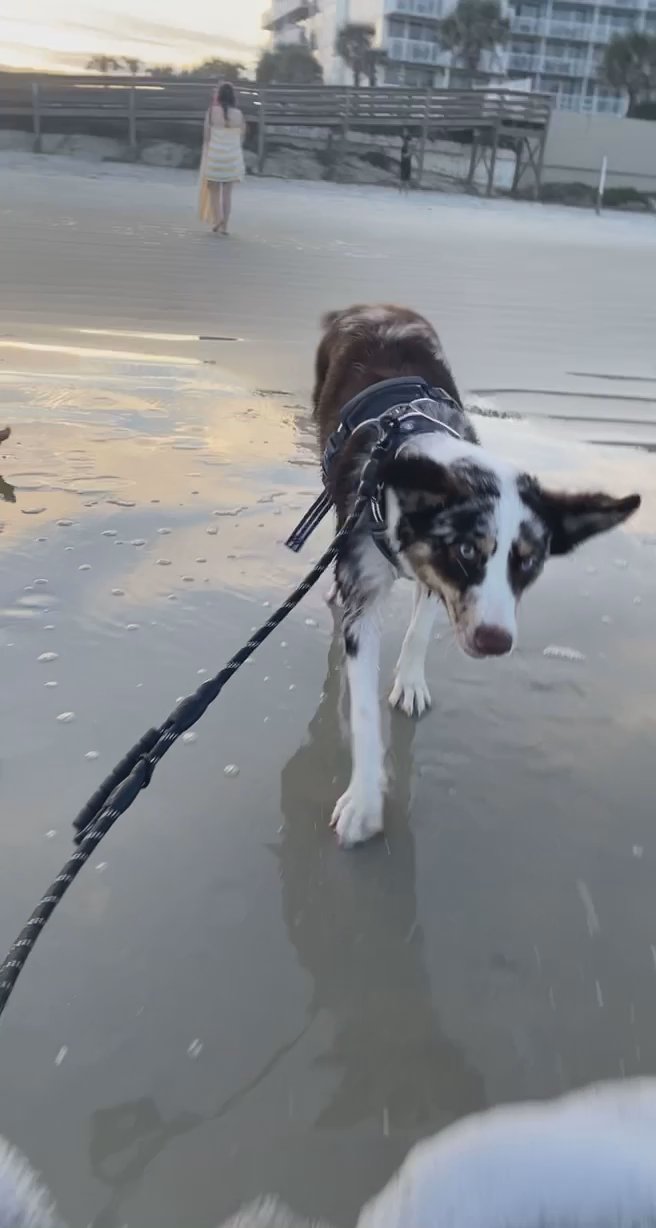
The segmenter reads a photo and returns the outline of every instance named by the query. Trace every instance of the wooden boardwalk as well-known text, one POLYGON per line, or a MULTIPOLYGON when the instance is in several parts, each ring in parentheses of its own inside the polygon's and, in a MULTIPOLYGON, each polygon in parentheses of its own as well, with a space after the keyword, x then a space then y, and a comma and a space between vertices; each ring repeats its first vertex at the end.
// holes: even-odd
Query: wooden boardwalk
MULTIPOLYGON (((521 175, 532 169, 537 196, 550 113, 550 101, 543 95, 503 90, 500 86, 477 90, 424 90, 385 87, 349 88, 324 86, 298 87, 239 86, 239 102, 256 139, 260 172, 266 167, 267 137, 281 127, 324 129, 335 136, 335 174, 339 178, 339 157, 351 131, 397 134, 407 128, 418 142, 416 183, 421 186, 426 140, 455 133, 470 135, 471 153, 468 183, 471 187, 477 165, 485 163, 488 195, 493 191, 496 156, 500 143, 515 149, 517 156, 516 185, 521 175)), ((68 129, 75 118, 123 124, 129 145, 137 147, 140 125, 162 125, 164 138, 167 124, 201 124, 214 82, 161 80, 148 77, 37 75, 25 73, 0 73, 0 125, 29 124, 34 134, 35 150, 39 152, 44 125, 55 131, 57 119, 66 120, 68 129)))

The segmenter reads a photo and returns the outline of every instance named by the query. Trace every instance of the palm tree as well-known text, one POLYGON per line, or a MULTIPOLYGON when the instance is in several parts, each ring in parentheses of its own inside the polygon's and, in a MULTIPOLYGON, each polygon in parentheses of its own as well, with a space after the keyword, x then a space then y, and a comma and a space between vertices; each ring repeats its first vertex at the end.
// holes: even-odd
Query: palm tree
POLYGON ((117 58, 102 54, 98 54, 91 57, 86 66, 88 70, 101 74, 105 74, 120 70, 121 63, 117 58))
POLYGON ((364 68, 370 87, 376 87, 378 78, 378 68, 386 63, 388 59, 388 53, 385 49, 372 47, 365 53, 364 62, 364 68))
POLYGON ((261 85, 278 84, 288 84, 303 85, 318 84, 322 82, 323 76, 321 65, 315 58, 308 47, 299 44, 284 46, 276 50, 269 50, 262 53, 256 69, 256 81, 261 85))
POLYGON ((499 0, 458 0, 456 7, 440 24, 439 36, 442 46, 453 53, 454 59, 462 64, 472 79, 478 72, 483 51, 494 49, 505 44, 509 36, 510 26, 509 18, 505 17, 499 0))
POLYGON ((656 90, 656 36, 638 31, 634 31, 627 34, 614 37, 605 49, 602 66, 602 71, 605 82, 612 88, 625 92, 628 98, 628 116, 632 115, 640 101, 656 90))
POLYGON ((338 30, 335 42, 335 52, 350 69, 353 75, 353 83, 356 88, 360 86, 362 76, 367 72, 367 63, 368 57, 373 50, 373 41, 375 34, 375 27, 368 23, 347 23, 338 30))

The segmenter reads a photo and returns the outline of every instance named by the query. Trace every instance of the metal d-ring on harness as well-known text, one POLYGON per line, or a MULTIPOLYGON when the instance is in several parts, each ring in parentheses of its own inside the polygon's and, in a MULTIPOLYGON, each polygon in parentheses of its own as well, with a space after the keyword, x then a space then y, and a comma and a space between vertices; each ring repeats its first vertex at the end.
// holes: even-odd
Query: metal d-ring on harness
MULTIPOLYGON (((409 405, 407 397, 399 397, 400 384, 415 397, 451 401, 446 395, 430 389, 423 381, 391 380, 384 383, 384 400, 392 395, 392 400, 378 413, 367 412, 364 395, 357 399, 362 421, 353 421, 343 430, 342 440, 362 425, 376 428, 377 436, 361 476, 353 509, 329 546, 311 570, 281 605, 214 677, 201 685, 194 694, 181 702, 161 726, 150 730, 136 743, 105 780, 74 821, 76 848, 31 915, 0 967, 0 1016, 4 1010, 18 978, 46 923, 82 868, 117 821, 151 780, 155 767, 179 737, 196 723, 242 665, 280 624, 310 590, 339 552, 340 548, 366 512, 372 516, 371 532, 384 529, 379 468, 382 458, 395 444, 400 445, 410 431, 443 430, 456 434, 452 429, 409 405)), ((332 504, 330 496, 322 496, 297 528, 296 533, 313 518, 314 528, 332 504), (326 497, 329 501, 318 517, 310 515, 326 497)), ((310 529, 295 548, 300 548, 310 529)))

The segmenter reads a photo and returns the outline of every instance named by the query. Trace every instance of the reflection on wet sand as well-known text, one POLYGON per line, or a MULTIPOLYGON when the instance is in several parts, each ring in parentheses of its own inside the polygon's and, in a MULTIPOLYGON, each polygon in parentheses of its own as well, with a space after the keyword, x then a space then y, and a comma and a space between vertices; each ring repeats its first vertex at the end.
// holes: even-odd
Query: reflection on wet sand
POLYGON ((154 1100, 143 1098, 136 1101, 98 1110, 92 1115, 89 1151, 90 1170, 97 1180, 114 1190, 112 1197, 100 1213, 93 1219, 93 1228, 116 1228, 125 1221, 120 1210, 126 1198, 137 1189, 147 1167, 171 1140, 199 1124, 201 1120, 196 1114, 181 1112, 168 1121, 163 1118, 154 1100))
POLYGON ((387 839, 336 861, 328 855, 311 818, 321 809, 317 800, 334 796, 336 778, 345 774, 345 753, 339 727, 341 676, 339 635, 333 636, 321 701, 308 727, 308 738, 282 770, 281 804, 285 820, 280 853, 283 913, 290 939, 314 986, 309 1009, 314 1018, 327 1011, 333 1025, 332 1041, 319 1062, 334 1075, 334 1087, 315 1120, 319 1128, 346 1128, 362 1122, 376 1122, 385 1134, 396 1130, 425 1134, 461 1114, 485 1105, 484 1081, 455 1043, 442 1032, 424 959, 422 930, 417 917, 415 881, 415 843, 409 820, 414 722, 395 721, 393 780, 388 802, 387 839))

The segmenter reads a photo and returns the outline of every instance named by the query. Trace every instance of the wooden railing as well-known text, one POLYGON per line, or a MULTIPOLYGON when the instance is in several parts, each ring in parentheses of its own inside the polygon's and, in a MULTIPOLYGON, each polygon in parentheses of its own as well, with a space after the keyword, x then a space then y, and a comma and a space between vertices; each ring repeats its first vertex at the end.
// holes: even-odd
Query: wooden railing
MULTIPOLYGON (((346 120, 350 126, 420 125, 428 118, 430 125, 451 126, 491 125, 499 119, 505 126, 515 124, 542 127, 548 123, 550 104, 545 96, 495 88, 476 90, 424 90, 384 87, 358 89, 326 86, 308 87, 268 87, 240 86, 239 103, 248 120, 259 121, 264 108, 267 124, 293 124, 341 128, 346 120)), ((0 119, 5 122, 12 117, 33 116, 36 107, 42 117, 127 117, 132 113, 135 119, 193 121, 203 118, 214 82, 159 80, 139 77, 39 75, 18 73, 0 73, 0 119)))
MULTIPOLYGON (((539 144, 539 152, 533 151, 537 186, 550 114, 550 99, 545 95, 516 92, 499 86, 473 90, 422 90, 399 87, 348 88, 327 86, 265 87, 239 85, 239 104, 250 126, 256 129, 260 171, 265 168, 267 131, 280 126, 322 128, 337 132, 343 146, 349 130, 399 132, 406 127, 419 141, 419 183, 423 166, 423 153, 426 142, 434 134, 458 131, 471 131, 477 150, 492 149, 487 191, 492 192, 497 147, 502 137, 519 147, 539 144)), ((137 146, 139 125, 168 124, 201 124, 215 83, 210 81, 156 79, 145 77, 39 75, 23 73, 0 73, 0 123, 7 125, 26 119, 33 129, 36 151, 40 150, 43 121, 54 131, 58 120, 65 120, 68 131, 75 118, 118 121, 123 126, 130 146, 137 146)))

